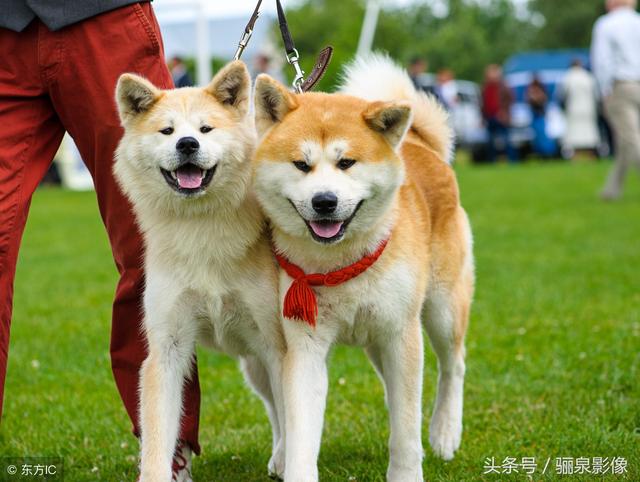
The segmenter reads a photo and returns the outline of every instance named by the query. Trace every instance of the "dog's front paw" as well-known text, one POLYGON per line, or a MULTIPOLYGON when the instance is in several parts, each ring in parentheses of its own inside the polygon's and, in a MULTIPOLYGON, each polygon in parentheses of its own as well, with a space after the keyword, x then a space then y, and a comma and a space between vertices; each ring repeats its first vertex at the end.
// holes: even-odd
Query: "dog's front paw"
POLYGON ((285 465, 285 455, 284 444, 282 439, 277 445, 268 463, 268 474, 270 478, 282 480, 284 479, 285 465))
POLYGON ((387 482, 423 482, 423 476, 421 463, 413 468, 399 467, 395 466, 391 464, 387 472, 387 482))
POLYGON ((284 480, 288 482, 318 482, 319 479, 317 467, 312 467, 306 466, 305 468, 301 467, 297 470, 288 470, 285 474, 284 480))
POLYGON ((148 470, 142 470, 139 477, 137 482, 172 482, 172 474, 171 470, 166 471, 162 471, 150 469, 148 470))
POLYGON ((452 460, 461 443, 462 429, 462 422, 461 417, 446 412, 448 410, 438 410, 433 416, 430 427, 430 434, 429 441, 436 455, 447 461, 452 460))

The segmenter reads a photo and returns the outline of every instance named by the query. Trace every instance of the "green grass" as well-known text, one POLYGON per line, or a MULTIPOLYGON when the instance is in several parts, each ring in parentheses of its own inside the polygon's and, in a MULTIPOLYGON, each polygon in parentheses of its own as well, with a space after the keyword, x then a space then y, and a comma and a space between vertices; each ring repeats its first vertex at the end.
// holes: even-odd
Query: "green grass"
MULTIPOLYGON (((428 446, 428 425, 436 379, 435 357, 429 349, 426 356, 424 410, 425 476, 426 480, 525 480, 525 476, 483 476, 485 457, 535 457, 543 462, 549 457, 625 457, 629 463, 626 477, 608 476, 606 480, 640 480, 640 182, 632 176, 625 199, 617 204, 600 203, 596 195, 608 167, 604 164, 535 164, 513 167, 458 168, 464 204, 470 214, 475 233, 478 283, 468 338, 464 441, 456 459, 448 464, 436 459, 428 446)), ((63 456, 67 480, 135 480, 137 446, 112 379, 108 355, 111 300, 117 278, 92 194, 41 189, 35 197, 18 267, 5 411, 0 440, 2 456, 63 456)), ((202 351, 198 352, 203 393, 201 428, 203 455, 195 460, 194 475, 198 481, 265 481, 271 434, 261 404, 245 387, 234 361, 223 355, 202 351)), ((388 427, 382 388, 360 349, 338 347, 331 357, 329 399, 320 465, 321 480, 383 481, 386 467, 388 427)), ((556 480, 553 464, 545 477, 538 473, 533 480, 556 480)), ((597 477, 572 476, 569 480, 601 480, 597 477)))

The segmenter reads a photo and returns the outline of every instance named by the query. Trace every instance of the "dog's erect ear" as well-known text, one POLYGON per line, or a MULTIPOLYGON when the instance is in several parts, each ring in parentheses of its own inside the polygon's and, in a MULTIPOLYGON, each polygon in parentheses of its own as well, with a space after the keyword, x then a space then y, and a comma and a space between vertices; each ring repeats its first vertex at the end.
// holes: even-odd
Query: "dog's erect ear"
POLYGON ((240 61, 233 61, 227 65, 216 74, 205 90, 215 98, 222 104, 236 111, 243 117, 248 113, 251 79, 246 65, 240 61))
POLYGON ((383 135, 391 145, 395 149, 403 139, 410 125, 411 117, 411 108, 409 104, 405 102, 397 101, 399 102, 373 102, 369 106, 363 113, 363 117, 368 126, 375 131, 383 135))
POLYGON ((121 75, 118 81, 116 89, 116 100, 121 120, 123 124, 136 116, 149 110, 161 96, 161 91, 154 86, 151 82, 137 75, 125 73, 121 75))
POLYGON ((255 88, 255 94, 256 126, 259 136, 263 136, 267 130, 277 123, 281 122, 285 115, 292 110, 297 109, 298 104, 294 94, 293 94, 283 85, 271 77, 265 74, 262 74, 257 77, 255 88))

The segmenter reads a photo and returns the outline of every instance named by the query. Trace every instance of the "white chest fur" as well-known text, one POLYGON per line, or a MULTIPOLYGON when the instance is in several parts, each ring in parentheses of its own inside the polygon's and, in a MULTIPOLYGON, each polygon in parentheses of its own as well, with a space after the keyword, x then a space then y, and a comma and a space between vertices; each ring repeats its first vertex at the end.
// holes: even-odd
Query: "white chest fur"
MULTIPOLYGON (((154 325, 158 323, 172 324, 178 329, 196 330, 198 339, 205 344, 233 355, 241 355, 248 351, 247 340, 256 339, 255 332, 263 324, 275 320, 277 294, 272 267, 270 272, 268 243, 262 235, 262 225, 257 214, 248 209, 235 215, 227 213, 224 219, 204 218, 164 220, 145 229, 147 286, 145 293, 145 305, 148 336, 153 336, 154 325)), ((264 326, 265 333, 274 329, 264 326)))
MULTIPOLYGON (((337 286, 321 287, 314 287, 318 304, 318 314, 316 332, 317 336, 330 337, 335 342, 361 346, 368 345, 377 339, 399 330, 408 317, 407 308, 412 303, 407 299, 416 292, 417 276, 416 270, 406 262, 398 261, 383 269, 375 264, 357 277, 337 286)), ((292 280, 285 274, 281 272, 281 293, 287 292, 292 280)))

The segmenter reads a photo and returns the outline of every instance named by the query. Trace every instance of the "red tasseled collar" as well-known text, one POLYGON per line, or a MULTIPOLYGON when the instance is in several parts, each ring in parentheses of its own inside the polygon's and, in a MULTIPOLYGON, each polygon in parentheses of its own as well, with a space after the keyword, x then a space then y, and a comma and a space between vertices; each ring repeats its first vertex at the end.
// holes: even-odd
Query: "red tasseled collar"
POLYGON ((283 313, 285 317, 307 322, 310 326, 315 327, 318 310, 316 295, 310 286, 337 286, 356 277, 368 269, 381 255, 388 243, 388 239, 380 244, 376 251, 365 256, 355 263, 335 271, 324 274, 319 273, 307 274, 299 267, 288 260, 274 249, 274 254, 280 266, 288 275, 294 279, 285 296, 283 309, 283 313))

